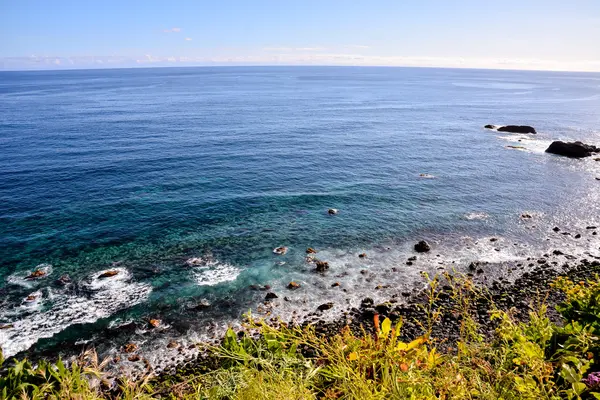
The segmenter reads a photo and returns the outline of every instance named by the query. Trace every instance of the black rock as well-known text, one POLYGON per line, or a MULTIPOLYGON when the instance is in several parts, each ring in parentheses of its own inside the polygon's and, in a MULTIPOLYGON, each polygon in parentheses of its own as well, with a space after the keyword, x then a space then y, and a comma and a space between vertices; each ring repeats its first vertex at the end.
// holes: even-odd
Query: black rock
POLYGON ((559 250, 555 250, 554 249, 553 254, 558 256, 559 255, 563 255, 564 253, 559 250))
POLYGON ((413 256, 407 259, 409 261, 416 261, 417 259, 417 257, 415 256, 413 256))
POLYGON ((572 158, 579 158, 588 157, 592 155, 592 153, 600 152, 600 148, 577 141, 578 142, 571 142, 553 141, 546 151, 548 153, 550 153, 564 156, 572 158))
POLYGON ((265 300, 269 300, 278 298, 278 297, 275 293, 271 292, 268 292, 265 297, 265 300))
POLYGON ((489 125, 485 125, 484 128, 489 129, 494 129, 498 128, 494 125, 493 125, 487 124, 489 125))
POLYGON ((321 311, 329 310, 329 309, 333 308, 334 304, 335 303, 330 302, 322 304, 317 307, 318 310, 321 311))
POLYGON ((553 230, 555 232, 559 232, 560 230, 560 228, 556 227, 554 227, 553 230))
POLYGON ((329 266, 328 262, 322 261, 317 260, 315 263, 317 272, 325 272, 328 268, 329 270, 329 266))
POLYGON ((371 298, 367 298, 369 297, 365 298, 361 301, 361 307, 368 307, 373 306, 374 302, 375 301, 371 298))
POLYGON ((506 125, 508 126, 502 126, 497 128, 497 131, 502 132, 518 133, 527 134, 535 134, 537 133, 535 129, 533 127, 529 126, 528 126, 506 125))
POLYGON ((431 249, 431 247, 426 241, 422 240, 423 241, 419 241, 414 247, 414 250, 421 253, 430 251, 431 249))
POLYGON ((577 234, 573 237, 576 239, 577 239, 581 238, 581 234, 577 234))
POLYGON ((375 308, 376 311, 381 314, 387 314, 391 311, 392 307, 393 306, 389 303, 384 303, 377 305, 375 308))

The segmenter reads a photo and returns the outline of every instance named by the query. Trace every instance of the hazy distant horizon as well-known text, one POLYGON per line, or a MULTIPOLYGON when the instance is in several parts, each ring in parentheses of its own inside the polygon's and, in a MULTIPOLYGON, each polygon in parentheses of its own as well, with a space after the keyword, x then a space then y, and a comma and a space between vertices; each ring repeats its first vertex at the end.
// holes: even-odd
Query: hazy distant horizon
POLYGON ((119 65, 113 66, 76 66, 70 67, 66 66, 45 68, 41 67, 21 68, 0 68, 0 73, 5 72, 50 72, 54 71, 58 72, 62 71, 123 70, 137 69, 141 70, 148 69, 167 69, 171 68, 175 69, 192 68, 251 68, 255 67, 274 68, 389 68, 432 69, 451 69, 482 71, 482 70, 538 72, 576 73, 595 74, 600 74, 600 70, 582 70, 550 69, 518 68, 455 66, 417 65, 351 65, 329 64, 236 64, 232 63, 228 64, 220 64, 216 63, 212 64, 208 64, 172 65, 174 64, 152 65, 133 65, 123 66, 119 65))
POLYGON ((596 0, 575 0, 568 2, 560 0, 509 0, 493 3, 476 0, 430 0, 400 2, 393 0, 375 0, 369 3, 334 0, 324 2, 316 0, 295 1, 257 0, 253 2, 226 0, 217 3, 199 0, 182 0, 174 4, 162 0, 128 1, 107 0, 101 3, 58 0, 50 2, 38 0, 3 3, 0 15, 0 70, 11 70, 174 66, 329 65, 421 67, 600 72, 600 2, 596 0))

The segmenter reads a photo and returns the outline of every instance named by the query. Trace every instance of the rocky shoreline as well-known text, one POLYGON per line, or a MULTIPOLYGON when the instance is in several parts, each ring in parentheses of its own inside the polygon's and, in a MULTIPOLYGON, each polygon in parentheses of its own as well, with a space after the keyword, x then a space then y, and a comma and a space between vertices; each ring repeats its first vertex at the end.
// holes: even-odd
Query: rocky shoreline
MULTIPOLYGON (((300 324, 302 326, 313 325, 318 335, 328 336, 338 333, 345 326, 358 333, 365 329, 369 332, 373 327, 373 318, 377 314, 380 319, 389 318, 395 322, 402 320, 401 340, 407 341, 412 340, 424 334, 420 322, 426 320, 427 313, 425 305, 430 304, 429 312, 439 312, 439 320, 432 328, 432 337, 450 348, 459 337, 460 317, 456 310, 456 299, 452 298, 454 280, 468 278, 482 295, 472 299, 474 303, 474 316, 482 328, 482 333, 491 335, 496 325, 490 318, 489 314, 493 306, 503 310, 510 310, 518 320, 527 320, 532 306, 544 301, 549 305, 548 314, 552 322, 560 322, 554 306, 562 300, 562 295, 551 287, 551 283, 560 276, 566 276, 575 281, 584 280, 600 272, 600 251, 596 254, 587 252, 585 257, 576 257, 557 249, 540 257, 531 257, 521 262, 488 263, 474 261, 468 267, 469 272, 465 274, 446 271, 440 271, 433 296, 435 300, 430 302, 431 294, 429 285, 424 289, 415 288, 409 292, 400 292, 384 302, 376 303, 370 298, 364 298, 359 306, 346 310, 342 317, 329 320, 323 318, 323 312, 334 304, 325 303, 300 324), (497 279, 488 278, 488 272, 498 268, 504 268, 517 273, 516 279, 511 280, 501 277, 497 279)), ((164 370, 157 374, 156 380, 171 379, 174 375, 183 376, 190 374, 207 372, 219 367, 219 361, 211 356, 209 352, 203 351, 193 360, 164 370)), ((597 236, 597 228, 590 226, 586 233, 597 236)), ((306 348, 301 350, 310 356, 310 349, 306 348)), ((280 321, 267 321, 276 326, 280 321)))

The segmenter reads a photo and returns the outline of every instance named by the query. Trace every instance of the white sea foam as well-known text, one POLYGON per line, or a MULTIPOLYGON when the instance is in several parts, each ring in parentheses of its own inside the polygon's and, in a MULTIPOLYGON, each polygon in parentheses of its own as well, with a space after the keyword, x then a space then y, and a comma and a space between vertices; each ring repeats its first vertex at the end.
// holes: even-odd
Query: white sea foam
POLYGON ((227 264, 217 264, 219 265, 194 270, 194 276, 197 284, 201 286, 209 286, 218 284, 224 282, 236 280, 241 271, 237 268, 227 264))
POLYGON ((469 220, 485 220, 489 218, 489 214, 482 212, 474 212, 465 215, 465 218, 469 220))
POLYGON ((38 265, 32 269, 28 271, 21 271, 13 274, 7 277, 6 280, 7 283, 28 288, 32 288, 38 286, 40 282, 52 274, 53 266, 50 264, 43 263, 38 265), (31 279, 25 279, 36 270, 42 271, 45 273, 43 277, 31 279))
POLYGON ((231 265, 209 258, 194 257, 187 260, 186 264, 193 267, 192 271, 194 279, 199 286, 210 286, 229 281, 235 281, 241 272, 240 269, 231 265))
POLYGON ((51 337, 73 324, 93 323, 99 319, 108 317, 117 311, 145 301, 148 297, 152 289, 149 285, 132 281, 131 276, 127 270, 120 268, 118 275, 109 278, 99 279, 100 273, 96 273, 86 282, 82 283, 82 287, 90 289, 91 294, 87 296, 74 296, 63 293, 55 293, 48 299, 44 298, 41 292, 33 293, 39 296, 33 301, 26 305, 22 313, 15 315, 14 310, 0 315, 0 319, 10 319, 11 328, 0 330, 0 344, 5 356, 11 356, 29 348, 40 339, 51 337), (43 300, 45 304, 43 310, 39 305, 43 300), (30 308, 31 303, 36 305, 35 309, 30 308))

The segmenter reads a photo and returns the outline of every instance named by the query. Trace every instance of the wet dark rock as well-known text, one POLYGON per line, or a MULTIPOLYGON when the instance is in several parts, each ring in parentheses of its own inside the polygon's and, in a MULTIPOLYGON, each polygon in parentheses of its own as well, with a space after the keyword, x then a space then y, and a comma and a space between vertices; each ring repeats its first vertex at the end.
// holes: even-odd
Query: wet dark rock
POLYGON ((195 307, 195 309, 201 310, 209 308, 211 305, 211 303, 206 299, 201 299, 197 304, 195 307))
POLYGON ((317 252, 316 250, 310 247, 308 249, 307 247, 306 253, 309 254, 316 254, 317 252))
POLYGON ((587 226, 586 229, 589 230, 597 229, 597 227, 595 226, 587 226))
POLYGON ((497 131, 502 132, 516 133, 527 134, 535 134, 537 133, 535 129, 534 128, 530 126, 516 125, 507 125, 505 126, 501 126, 497 128, 497 131))
POLYGON ((581 234, 577 234, 573 237, 576 239, 577 239, 581 238, 581 234))
POLYGON ((24 278, 24 279, 28 280, 37 279, 44 277, 47 275, 46 271, 45 271, 41 269, 34 270, 31 274, 24 278))
POLYGON ((298 283, 293 281, 291 283, 290 281, 287 287, 289 288, 287 289, 294 290, 299 288, 302 286, 298 283))
POLYGON ((333 208, 329 208, 331 209, 328 209, 328 214, 331 215, 335 215, 339 213, 339 210, 333 208))
POLYGON ((544 264, 548 261, 545 259, 540 259, 536 262, 538 262, 538 264, 544 264))
POLYGON ((362 258, 366 258, 367 256, 367 254, 366 253, 362 253, 357 257, 362 258))
POLYGON ((161 325, 161 321, 158 319, 151 319, 147 321, 149 322, 147 323, 151 326, 149 327, 157 328, 161 325))
POLYGON ((99 275, 98 278, 103 279, 111 277, 118 275, 120 271, 116 270, 109 270, 99 275))
POLYGON ((562 251, 558 250, 554 250, 553 253, 555 255, 560 256, 558 255, 563 255, 564 253, 562 251))
POLYGON ((136 344, 132 343, 128 343, 123 347, 123 351, 127 353, 131 353, 137 350, 138 348, 138 346, 136 344))
POLYGON ((494 125, 488 124, 489 125, 485 125, 484 128, 489 129, 494 129, 498 128, 494 125))
POLYGON ((317 308, 319 311, 323 311, 328 310, 334 307, 334 303, 330 302, 326 303, 325 303, 318 306, 317 308))
POLYGON ((577 141, 578 142, 571 142, 553 141, 546 151, 548 153, 564 156, 572 158, 581 158, 588 157, 592 155, 592 153, 600 152, 600 148, 577 141))
POLYGON ((421 240, 414 246, 414 250, 421 253, 430 251, 431 250, 431 246, 426 242, 427 241, 421 240))
POLYGON ((9 329, 13 328, 14 326, 14 325, 9 323, 7 324, 0 324, 0 330, 9 329))
POLYGON ((276 299, 279 297, 274 293, 272 292, 268 292, 265 297, 265 300, 269 300, 276 299))
POLYGON ((324 272, 329 269, 329 265, 328 262, 324 261, 316 260, 315 263, 317 272, 324 272))
POLYGON ((381 314, 388 314, 391 310, 393 306, 393 304, 389 303, 380 303, 382 304, 378 304, 375 308, 376 311, 381 314))
POLYGON ((69 275, 63 275, 57 279, 56 283, 64 286, 70 283, 71 283, 71 279, 70 279, 69 275))
POLYGON ((417 260, 417 256, 411 256, 413 257, 409 257, 408 260, 409 261, 415 261, 417 260))
POLYGON ((492 238, 490 238, 490 242, 496 242, 498 239, 494 237, 492 238))
POLYGON ((533 217, 529 214, 522 214, 521 217, 523 219, 530 219, 533 217))
POLYGON ((139 355, 135 354, 132 355, 128 357, 128 361, 132 362, 136 362, 141 360, 141 357, 139 355))
POLYGON ((401 295, 405 297, 410 297, 411 293, 409 292, 402 292, 401 295))
POLYGON ((556 227, 554 227, 553 230, 555 232, 559 232, 560 230, 560 228, 556 227))
POLYGON ((339 287, 340 285, 340 283, 339 282, 335 282, 330 286, 333 287, 339 287))
POLYGON ((481 268, 478 268, 476 271, 477 274, 483 274, 484 272, 485 271, 481 268))
POLYGON ((175 341, 170 341, 167 345, 166 347, 170 349, 178 348, 179 346, 179 344, 175 341))
POLYGON ((365 298, 361 301, 361 307, 372 307, 374 304, 374 300, 371 298, 367 298, 369 297, 365 298))
POLYGON ((406 265, 410 266, 414 264, 413 263, 412 261, 408 261, 407 260, 406 265))

